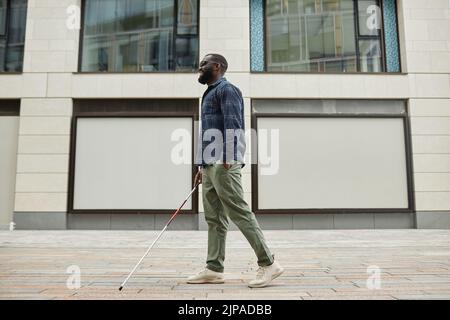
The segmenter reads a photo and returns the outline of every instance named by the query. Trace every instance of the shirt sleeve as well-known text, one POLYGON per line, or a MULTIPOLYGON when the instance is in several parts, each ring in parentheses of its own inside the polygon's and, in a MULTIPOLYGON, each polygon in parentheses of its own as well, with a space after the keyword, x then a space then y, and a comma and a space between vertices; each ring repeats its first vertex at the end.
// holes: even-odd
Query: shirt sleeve
POLYGON ((244 119, 242 119, 243 102, 241 92, 236 88, 230 85, 224 86, 219 95, 219 99, 224 125, 223 132, 224 136, 223 153, 223 160, 227 162, 235 159, 235 153, 236 153, 234 140, 237 135, 241 134, 239 130, 243 129, 243 123, 244 119))

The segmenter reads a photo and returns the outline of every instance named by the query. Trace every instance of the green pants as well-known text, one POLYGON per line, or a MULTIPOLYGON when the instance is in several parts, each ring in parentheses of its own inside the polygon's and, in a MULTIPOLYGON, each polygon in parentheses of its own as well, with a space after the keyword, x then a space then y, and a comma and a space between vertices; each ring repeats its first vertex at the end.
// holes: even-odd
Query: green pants
POLYGON ((243 191, 241 183, 241 164, 235 162, 227 171, 222 164, 215 164, 202 168, 202 187, 203 203, 205 214, 205 218, 208 225, 208 245, 207 268, 217 272, 223 272, 224 268, 226 236, 229 224, 228 217, 234 222, 249 242, 257 257, 259 266, 267 266, 273 264, 274 258, 266 244, 263 234, 255 217, 254 213, 250 210, 248 205, 243 198, 243 191))

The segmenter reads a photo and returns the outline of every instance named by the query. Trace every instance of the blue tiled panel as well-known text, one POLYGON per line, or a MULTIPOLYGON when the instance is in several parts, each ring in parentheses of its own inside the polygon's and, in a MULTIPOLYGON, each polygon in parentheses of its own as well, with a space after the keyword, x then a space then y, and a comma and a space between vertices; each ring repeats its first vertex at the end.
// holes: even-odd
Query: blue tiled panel
POLYGON ((250 0, 251 15, 250 13, 251 20, 251 71, 264 71, 264 7, 264 0, 250 0))
POLYGON ((397 20, 395 0, 384 0, 383 9, 384 28, 384 32, 386 51, 387 72, 400 72, 399 48, 398 37, 397 24, 397 20))

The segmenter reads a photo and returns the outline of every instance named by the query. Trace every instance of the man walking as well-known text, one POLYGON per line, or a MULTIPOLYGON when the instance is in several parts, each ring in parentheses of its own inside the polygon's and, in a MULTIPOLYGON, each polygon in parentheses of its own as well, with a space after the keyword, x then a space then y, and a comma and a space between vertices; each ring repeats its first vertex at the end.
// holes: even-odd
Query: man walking
POLYGON ((224 283, 225 242, 229 223, 228 217, 235 223, 249 242, 257 257, 259 267, 255 279, 248 283, 249 287, 265 287, 274 279, 283 273, 284 269, 276 262, 267 245, 255 216, 243 198, 243 191, 241 183, 241 170, 245 165, 243 158, 245 153, 244 116, 244 105, 241 91, 223 77, 229 65, 225 58, 218 54, 208 54, 202 60, 199 67, 199 83, 209 85, 202 98, 201 119, 201 134, 197 156, 200 166, 194 182, 202 183, 205 218, 208 225, 208 249, 206 267, 197 274, 188 278, 188 283, 224 283))

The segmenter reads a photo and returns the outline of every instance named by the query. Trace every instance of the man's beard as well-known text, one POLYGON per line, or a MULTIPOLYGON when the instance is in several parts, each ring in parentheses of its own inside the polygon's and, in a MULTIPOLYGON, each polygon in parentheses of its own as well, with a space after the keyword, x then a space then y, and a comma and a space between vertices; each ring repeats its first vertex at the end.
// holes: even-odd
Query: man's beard
POLYGON ((204 84, 206 84, 212 80, 213 74, 212 76, 212 72, 207 70, 208 71, 204 71, 203 74, 200 75, 198 79, 199 83, 204 84))

